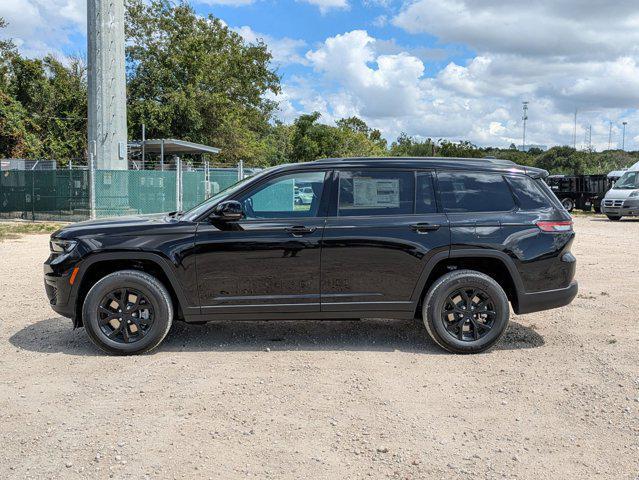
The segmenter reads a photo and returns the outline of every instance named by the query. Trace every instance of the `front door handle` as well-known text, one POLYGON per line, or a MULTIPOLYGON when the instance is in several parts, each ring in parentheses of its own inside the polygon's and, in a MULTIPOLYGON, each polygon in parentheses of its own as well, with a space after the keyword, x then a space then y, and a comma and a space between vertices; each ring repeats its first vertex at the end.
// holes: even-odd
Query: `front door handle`
POLYGON ((293 226, 289 227, 286 227, 285 230, 286 232, 291 234, 294 236, 298 237, 303 235, 312 233, 316 231, 317 227, 297 226, 293 226))
POLYGON ((416 223, 410 225, 410 228, 418 233, 426 233, 429 231, 435 231, 439 229, 440 227, 440 224, 423 223, 416 223))

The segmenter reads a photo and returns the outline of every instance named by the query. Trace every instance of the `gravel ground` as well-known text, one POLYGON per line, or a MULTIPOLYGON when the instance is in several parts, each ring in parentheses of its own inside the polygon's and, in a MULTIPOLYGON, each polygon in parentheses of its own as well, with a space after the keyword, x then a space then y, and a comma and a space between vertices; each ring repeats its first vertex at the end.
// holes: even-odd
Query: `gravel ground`
POLYGON ((598 217, 576 217, 579 296, 570 307, 514 318, 499 347, 485 354, 460 357, 440 351, 417 322, 374 319, 357 322, 267 322, 215 323, 204 326, 176 325, 162 346, 151 355, 123 358, 105 356, 92 346, 83 330, 72 331, 69 320, 60 318, 48 307, 42 284, 41 264, 47 255, 47 235, 32 235, 0 242, 0 478, 327 478, 424 478, 637 479, 639 474, 639 221, 608 222, 598 217))

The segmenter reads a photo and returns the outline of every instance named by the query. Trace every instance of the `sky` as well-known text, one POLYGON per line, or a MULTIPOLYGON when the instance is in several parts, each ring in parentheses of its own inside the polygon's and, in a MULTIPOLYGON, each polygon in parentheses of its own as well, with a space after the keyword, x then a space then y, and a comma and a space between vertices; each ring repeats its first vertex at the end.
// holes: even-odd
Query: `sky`
MULTIPOLYGON (((529 102, 526 144, 572 145, 574 115, 577 110, 577 148, 586 147, 589 129, 593 147, 600 151, 609 147, 621 148, 622 122, 626 122, 626 149, 639 149, 639 3, 635 0, 416 0, 407 2, 392 0, 191 0, 191 4, 200 15, 216 15, 250 42, 261 38, 273 53, 273 65, 282 79, 282 93, 274 99, 279 102, 278 117, 288 122, 300 114, 319 110, 325 123, 356 114, 392 141, 402 132, 422 138, 469 140, 480 146, 506 146, 522 143, 522 101, 529 102)), ((0 0, 0 16, 10 23, 2 36, 13 38, 22 53, 36 58, 52 52, 60 57, 86 54, 86 0, 0 0)))

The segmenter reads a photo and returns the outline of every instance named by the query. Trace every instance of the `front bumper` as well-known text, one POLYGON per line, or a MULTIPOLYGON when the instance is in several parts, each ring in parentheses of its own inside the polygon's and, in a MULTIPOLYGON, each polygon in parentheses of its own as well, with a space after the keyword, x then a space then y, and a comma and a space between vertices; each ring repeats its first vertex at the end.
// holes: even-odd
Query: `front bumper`
POLYGON ((633 198, 633 199, 621 201, 619 200, 604 200, 601 205, 601 211, 603 214, 615 216, 639 216, 639 200, 633 198))
POLYGON ((71 293, 73 287, 69 284, 70 275, 58 276, 46 273, 46 265, 45 267, 44 284, 46 293, 51 307, 55 312, 62 316, 70 318, 74 318, 75 314, 75 306, 74 302, 70 301, 71 293))
POLYGON ((523 293, 519 295, 517 307, 514 312, 518 314, 523 314, 552 309, 564 306, 570 304, 576 296, 578 292, 578 285, 577 281, 573 281, 568 287, 559 289, 543 291, 532 293, 523 293))

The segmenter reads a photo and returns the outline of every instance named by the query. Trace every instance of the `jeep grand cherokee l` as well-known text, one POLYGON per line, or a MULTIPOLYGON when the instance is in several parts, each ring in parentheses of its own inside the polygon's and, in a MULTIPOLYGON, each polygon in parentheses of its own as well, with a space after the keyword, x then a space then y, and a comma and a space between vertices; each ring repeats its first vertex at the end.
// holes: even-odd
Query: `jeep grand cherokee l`
POLYGON ((495 344, 507 328, 510 307, 520 314, 568 305, 576 295, 575 259, 570 250, 574 237, 571 218, 542 180, 547 172, 501 160, 424 158, 378 159, 332 159, 270 168, 221 192, 189 211, 81 222, 59 230, 50 237, 51 254, 44 266, 46 293, 55 312, 73 319, 74 326, 84 326, 92 342, 110 354, 131 354, 149 351, 161 343, 175 319, 195 323, 217 320, 320 319, 380 317, 395 319, 422 318, 430 336, 440 346, 454 353, 482 352, 495 344), (312 200, 301 204, 294 199, 299 184, 312 190, 312 200))

